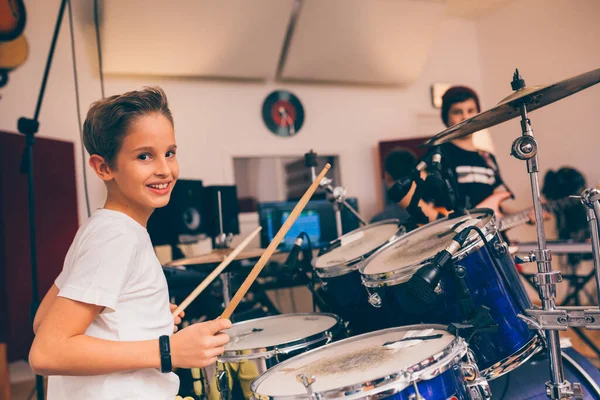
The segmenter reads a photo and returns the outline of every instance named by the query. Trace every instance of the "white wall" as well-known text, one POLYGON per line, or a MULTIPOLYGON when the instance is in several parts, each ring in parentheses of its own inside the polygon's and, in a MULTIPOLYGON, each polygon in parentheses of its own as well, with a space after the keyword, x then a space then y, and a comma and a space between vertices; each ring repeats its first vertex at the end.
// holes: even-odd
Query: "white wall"
MULTIPOLYGON (((545 85, 600 67, 600 54, 598 42, 600 38, 600 2, 596 0, 529 0, 511 2, 504 7, 478 21, 477 30, 483 87, 483 98, 487 107, 492 106, 511 93, 510 83, 515 68, 519 69, 528 86, 545 85)), ((597 109, 600 104, 600 84, 530 113, 533 130, 539 145, 540 187, 546 171, 569 165, 583 172, 587 179, 588 186, 595 186, 600 183, 600 170, 597 163, 600 146, 600 114, 597 109)), ((519 120, 515 119, 494 127, 490 128, 503 177, 517 197, 511 206, 516 209, 530 207, 532 203, 530 185, 525 162, 510 156, 511 143, 521 134, 519 120)), ((527 225, 511 231, 509 237, 523 241, 536 241, 535 227, 527 225)), ((555 238, 555 223, 553 219, 545 222, 547 237, 555 238)))
MULTIPOLYGON (((515 67, 519 69, 528 86, 547 85, 600 67, 600 23, 600 2, 596 0, 528 0, 511 2, 505 7, 481 19, 477 24, 484 98, 486 105, 490 107, 512 92, 510 84, 515 67)), ((600 169, 598 165, 598 152, 600 148, 600 84, 533 112, 529 116, 539 145, 540 181, 543 182, 543 175, 549 168, 556 169, 567 164, 585 173, 590 187, 600 183, 600 169)), ((504 177, 517 196, 516 204, 524 207, 531 204, 531 195, 525 162, 516 159, 509 155, 512 141, 521 135, 519 120, 515 119, 490 129, 495 144, 498 160, 504 177)))
MULTIPOLYGON (((175 121, 182 178, 202 178, 206 184, 231 184, 234 180, 232 157, 237 156, 266 155, 301 155, 311 149, 319 153, 340 154, 342 179, 350 195, 359 197, 363 215, 368 218, 378 211, 380 204, 379 185, 376 173, 376 147, 379 140, 432 134, 431 123, 426 124, 428 132, 419 131, 423 119, 436 121, 438 112, 430 106, 429 87, 432 82, 446 82, 469 85, 477 89, 482 87, 475 23, 448 18, 442 26, 421 78, 410 86, 400 89, 329 86, 283 85, 272 83, 256 84, 142 77, 105 77, 107 96, 151 84, 160 84, 168 94, 175 121), (263 101, 270 90, 285 88, 295 93, 304 104, 306 116, 305 125, 297 136, 292 138, 278 138, 271 134, 261 122, 260 109, 263 101), (456 57, 456 43, 461 46, 461 57, 456 57)), ((16 130, 16 120, 23 115, 32 116, 60 0, 31 0, 27 3, 28 21, 25 33, 30 43, 31 54, 28 62, 10 76, 11 81, 2 91, 3 98, 0 104, 0 129, 16 130)), ((65 18, 63 24, 40 119, 40 135, 73 141, 79 145, 68 22, 65 18)), ((81 0, 75 2, 78 67, 83 114, 90 103, 101 96, 90 22, 92 13, 81 0)), ((88 170, 92 210, 103 205, 104 187, 88 170)), ((86 217, 80 156, 77 160, 79 213, 83 222, 86 217)))

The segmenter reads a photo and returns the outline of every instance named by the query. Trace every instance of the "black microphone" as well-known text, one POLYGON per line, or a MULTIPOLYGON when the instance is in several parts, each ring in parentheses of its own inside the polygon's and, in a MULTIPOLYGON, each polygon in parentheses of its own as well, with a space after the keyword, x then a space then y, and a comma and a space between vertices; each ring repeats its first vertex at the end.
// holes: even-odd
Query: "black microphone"
POLYGON ((428 176, 425 182, 430 184, 428 186, 434 186, 427 192, 438 193, 443 192, 445 186, 441 171, 442 151, 440 146, 435 146, 433 150, 424 157, 408 175, 396 181, 388 190, 388 195, 389 199, 395 202, 401 201, 409 192, 413 182, 420 177, 420 172, 428 166, 428 160, 432 171, 432 175, 428 176))
POLYGON ((288 256, 286 260, 283 265, 286 269, 291 269, 295 267, 298 261, 298 257, 301 250, 301 247, 303 243, 303 233, 301 233, 296 239, 288 256))
POLYGON ((430 166, 441 173, 441 166, 442 156, 441 147, 437 146, 433 149, 432 153, 431 162, 430 166))
POLYGON ((436 254, 432 261, 429 262, 415 272, 408 282, 408 292, 414 297, 423 303, 429 305, 434 304, 438 298, 435 290, 441 278, 442 269, 462 247, 468 237, 471 230, 470 227, 466 227, 452 239, 452 242, 443 250, 436 254))
POLYGON ((420 161, 414 169, 406 176, 398 180, 389 188, 387 193, 390 200, 395 202, 399 202, 407 195, 411 188, 413 182, 419 177, 420 173, 428 164, 424 161, 420 161))
POLYGON ((423 196, 425 200, 430 201, 439 200, 441 206, 448 207, 447 193, 447 185, 442 173, 442 151, 440 146, 436 146, 431 153, 431 157, 430 168, 427 170, 430 172, 424 182, 423 196))

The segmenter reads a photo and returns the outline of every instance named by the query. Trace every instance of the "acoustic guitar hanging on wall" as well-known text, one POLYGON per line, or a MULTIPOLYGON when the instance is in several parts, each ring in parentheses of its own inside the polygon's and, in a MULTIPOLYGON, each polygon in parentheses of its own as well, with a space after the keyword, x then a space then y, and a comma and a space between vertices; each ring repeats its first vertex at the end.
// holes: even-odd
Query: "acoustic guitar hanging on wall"
POLYGON ((21 65, 26 61, 28 54, 28 44, 22 33, 25 27, 26 17, 25 7, 22 0, 0 0, 0 87, 5 86, 8 81, 8 73, 12 71, 21 65))
POLYGON ((22 0, 0 0, 0 41, 10 41, 15 39, 22 34, 25 26, 26 18, 25 6, 22 0))

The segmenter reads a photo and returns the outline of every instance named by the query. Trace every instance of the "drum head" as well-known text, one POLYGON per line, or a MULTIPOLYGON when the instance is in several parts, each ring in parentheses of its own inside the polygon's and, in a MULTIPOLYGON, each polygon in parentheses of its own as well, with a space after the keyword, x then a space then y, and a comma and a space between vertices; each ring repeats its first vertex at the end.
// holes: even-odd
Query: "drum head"
MULTIPOLYGON (((486 234, 486 229, 493 216, 485 211, 478 211, 467 215, 451 219, 444 218, 426 225, 407 234, 373 254, 360 267, 360 272, 365 275, 385 274, 391 272, 401 272, 406 275, 405 280, 409 280, 412 275, 423 263, 432 258, 439 252, 448 246, 460 228, 474 224, 486 234)), ((463 248, 467 247, 469 243, 480 241, 479 237, 476 232, 471 232, 468 239, 463 248)))
POLYGON ((330 267, 341 265, 346 265, 355 261, 377 249, 395 236, 399 232, 398 220, 389 220, 365 226, 355 230, 339 238, 340 246, 318 257, 314 265, 315 269, 326 269, 330 267))
POLYGON ((306 389, 297 379, 298 375, 314 376, 313 391, 326 397, 342 393, 348 394, 355 390, 360 390, 357 398, 375 394, 392 388, 402 390, 410 384, 409 370, 415 375, 426 374, 438 369, 459 354, 464 355, 466 348, 463 341, 451 334, 441 325, 415 325, 388 329, 357 336, 327 345, 292 358, 270 369, 254 381, 252 385, 253 392, 261 396, 282 398, 299 396, 306 397, 306 389), (416 340, 401 340, 415 337, 416 340))
POLYGON ((236 357, 242 354, 247 354, 248 358, 252 358, 250 353, 260 353, 269 351, 275 348, 281 349, 293 345, 300 345, 302 340, 330 331, 339 323, 339 318, 333 314, 317 313, 300 313, 296 314, 287 314, 250 320, 234 324, 224 332, 230 336, 230 342, 225 345, 225 352, 219 359, 226 362, 228 357, 236 357))

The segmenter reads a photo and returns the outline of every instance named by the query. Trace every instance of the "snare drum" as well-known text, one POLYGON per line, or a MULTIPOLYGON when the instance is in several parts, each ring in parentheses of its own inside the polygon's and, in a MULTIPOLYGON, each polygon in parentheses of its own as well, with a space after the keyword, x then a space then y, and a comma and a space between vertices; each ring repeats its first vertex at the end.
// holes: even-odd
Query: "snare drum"
POLYGON ((476 366, 468 361, 463 364, 462 360, 468 353, 468 347, 464 340, 451 334, 442 325, 416 325, 386 329, 349 338, 300 355, 281 363, 264 373, 252 383, 251 388, 256 400, 309 398, 311 393, 322 399, 338 398, 351 399, 377 399, 390 398, 402 400, 415 399, 415 387, 425 399, 452 399, 463 400, 470 399, 469 392, 489 393, 488 382, 478 376, 476 366), (473 379, 469 384, 466 377, 473 379))
POLYGON ((474 225, 480 228, 493 249, 491 253, 476 232, 472 231, 462 248, 453 258, 455 263, 465 267, 467 274, 465 279, 475 306, 489 307, 491 316, 498 327, 497 333, 478 333, 469 345, 477 357, 479 367, 486 379, 493 379, 521 365, 534 354, 543 348, 542 342, 536 331, 532 331, 517 315, 532 306, 511 257, 506 251, 507 247, 496 231, 492 210, 481 209, 464 216, 451 219, 445 218, 419 228, 372 254, 359 268, 363 278, 363 284, 383 302, 391 303, 398 314, 417 313, 423 321, 439 323, 459 323, 465 320, 456 297, 451 268, 444 268, 438 290, 439 294, 437 303, 432 306, 421 304, 407 292, 405 284, 418 269, 449 245, 459 227, 474 225))
POLYGON ((340 320, 336 315, 321 313, 299 313, 280 315, 250 320, 233 324, 231 328, 225 331, 230 337, 230 342, 225 345, 225 351, 219 358, 215 365, 205 368, 203 372, 204 396, 210 399, 229 399, 250 398, 250 385, 253 380, 268 369, 284 360, 307 351, 327 344, 337 337, 340 330, 340 320))
POLYGON ((355 334, 365 333, 386 327, 387 316, 380 310, 374 310, 368 303, 368 295, 361 283, 360 275, 357 271, 357 265, 375 251, 387 243, 396 239, 404 233, 404 229, 398 225, 400 220, 390 219, 361 227, 333 241, 313 262, 313 269, 323 284, 323 298, 332 311, 348 324, 349 329, 355 334))

